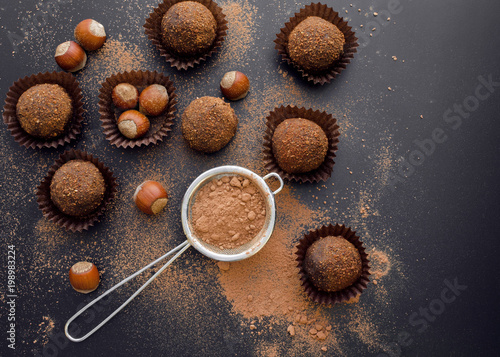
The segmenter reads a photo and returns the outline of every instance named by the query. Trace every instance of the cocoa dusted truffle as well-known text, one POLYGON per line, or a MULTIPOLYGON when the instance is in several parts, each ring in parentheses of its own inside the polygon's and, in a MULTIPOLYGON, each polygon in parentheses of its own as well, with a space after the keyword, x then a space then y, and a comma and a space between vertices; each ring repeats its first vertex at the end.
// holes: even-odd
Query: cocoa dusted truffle
POLYGON ((16 106, 16 113, 18 121, 25 132, 32 136, 44 139, 51 139, 63 134, 66 126, 73 114, 73 110, 72 101, 66 90, 57 84, 38 84, 28 89, 20 96, 16 106))
POLYGON ((340 236, 327 236, 315 241, 307 250, 303 264, 309 279, 314 286, 320 290, 331 292, 339 291, 353 285, 360 277, 362 273, 362 261, 358 250, 354 245, 344 238, 340 236))
POLYGON ((182 132, 185 139, 191 148, 207 153, 215 152, 226 146, 235 134, 237 129, 238 121, 234 111, 229 104, 218 98, 205 96, 197 99, 191 102, 184 112, 182 118, 182 132))
POLYGON ((207 52, 212 45, 216 37, 217 23, 213 15, 208 8, 198 2, 190 1, 182 1, 170 7, 163 17, 161 22, 162 40, 165 47, 174 54, 181 56, 192 57, 207 52))
POLYGON ((280 168, 289 173, 303 173, 311 171, 319 167, 324 161, 328 148, 328 140, 322 128, 312 121, 301 118, 293 118, 285 120, 276 127, 272 139, 272 147, 273 153, 280 168))
POLYGON ((342 55, 345 42, 344 34, 333 24, 317 16, 310 16, 298 24, 291 32, 288 39, 288 53, 292 61, 308 72, 316 72, 328 69, 342 55))
POLYGON ((104 179, 98 168, 92 162, 81 160, 71 160, 63 165, 55 172, 50 185, 50 195, 51 199, 58 209, 63 213, 72 216, 84 216, 89 214, 99 207, 103 199, 106 187, 104 179))

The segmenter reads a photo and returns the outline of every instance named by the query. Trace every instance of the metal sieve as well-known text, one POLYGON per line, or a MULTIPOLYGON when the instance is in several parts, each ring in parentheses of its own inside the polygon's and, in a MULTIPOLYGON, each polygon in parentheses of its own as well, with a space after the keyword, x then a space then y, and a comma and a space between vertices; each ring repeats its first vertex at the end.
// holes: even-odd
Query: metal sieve
POLYGON ((210 258, 221 261, 236 261, 248 258, 257 253, 268 241, 274 229, 276 214, 274 195, 280 192, 284 184, 280 176, 274 172, 262 177, 245 168, 237 166, 221 166, 209 170, 203 173, 194 180, 185 193, 181 207, 181 217, 183 229, 187 240, 157 259, 123 280, 89 303, 69 319, 65 325, 65 333, 69 340, 76 342, 81 342, 90 336, 117 314, 188 248, 192 246, 201 253, 210 258), (232 249, 222 249, 207 243, 195 236, 191 223, 191 208, 200 189, 213 180, 225 176, 243 176, 256 185, 264 199, 266 207, 266 215, 264 224, 262 228, 251 241, 232 249), (164 265, 145 283, 130 296, 127 300, 87 334, 79 338, 74 337, 69 334, 69 325, 86 310, 103 298, 121 286, 174 253, 176 254, 164 265), (272 177, 277 178, 280 184, 278 189, 272 191, 265 181, 272 177))

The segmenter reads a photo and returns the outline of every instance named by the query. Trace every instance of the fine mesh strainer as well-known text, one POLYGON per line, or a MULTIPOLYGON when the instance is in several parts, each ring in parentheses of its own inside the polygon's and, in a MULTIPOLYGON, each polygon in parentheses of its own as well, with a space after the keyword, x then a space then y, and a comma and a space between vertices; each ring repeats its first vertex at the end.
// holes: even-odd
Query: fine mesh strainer
POLYGON ((182 226, 187 240, 170 251, 120 282, 81 309, 66 322, 65 329, 65 334, 72 342, 81 342, 90 336, 106 323, 120 311, 187 249, 191 246, 207 257, 221 261, 236 261, 248 258, 254 255, 267 243, 274 229, 276 213, 274 195, 280 192, 284 185, 280 176, 274 172, 262 177, 245 168, 237 166, 220 166, 207 171, 194 180, 187 190, 182 201, 181 212, 182 226), (191 224, 191 208, 200 189, 206 184, 223 176, 241 176, 246 178, 256 185, 263 197, 266 208, 266 215, 264 225, 258 234, 250 241, 245 244, 232 249, 221 249, 205 242, 194 235, 191 224), (71 336, 69 332, 69 324, 90 307, 121 286, 174 253, 176 254, 121 305, 99 324, 84 336, 79 338, 71 336), (279 188, 272 192, 265 180, 274 176, 280 183, 279 188))

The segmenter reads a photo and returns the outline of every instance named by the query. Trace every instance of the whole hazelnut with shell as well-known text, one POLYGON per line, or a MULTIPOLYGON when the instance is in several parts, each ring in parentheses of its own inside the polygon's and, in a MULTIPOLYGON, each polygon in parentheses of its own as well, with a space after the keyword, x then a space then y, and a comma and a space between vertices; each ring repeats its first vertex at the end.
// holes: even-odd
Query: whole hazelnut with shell
POLYGON ((139 97, 139 111, 146 115, 153 116, 157 116, 161 114, 166 108, 169 100, 169 96, 167 90, 163 85, 157 84, 152 84, 145 88, 141 93, 139 97))
POLYGON ((96 266, 90 262, 82 261, 77 263, 72 266, 69 272, 69 278, 71 286, 78 292, 82 293, 87 294, 95 290, 98 286, 100 281, 100 277, 99 272, 96 266))
POLYGON ((122 113, 119 117, 117 121, 118 128, 121 133, 125 136, 130 139, 136 139, 144 136, 149 129, 150 125, 149 119, 144 115, 138 111, 134 110, 129 110, 122 113))
POLYGON ((56 49, 55 56, 55 61, 63 70, 71 72, 75 72, 81 70, 85 65, 87 60, 87 56, 84 50, 80 45, 73 41, 66 41, 66 42, 59 44, 56 49))
POLYGON ((160 183, 155 181, 147 180, 139 185, 136 189, 134 194, 133 199, 139 209, 143 212, 150 215, 155 215, 162 211, 166 205, 168 201, 168 195, 164 187, 160 183))
POLYGON ((230 100, 235 101, 243 98, 248 94, 250 84, 247 76, 241 72, 237 71, 232 71, 226 73, 223 77, 220 83, 220 89, 224 96, 230 100))
POLYGON ((103 45, 106 40, 106 35, 105 30, 103 25, 96 21, 92 19, 87 19, 80 22, 76 27, 74 31, 74 35, 75 39, 79 42, 84 49, 88 51, 93 51, 103 46, 103 45))
POLYGON ((135 108, 137 105, 139 97, 139 93, 136 87, 128 83, 120 83, 114 87, 112 91, 112 99, 113 103, 117 108, 125 110, 135 108))

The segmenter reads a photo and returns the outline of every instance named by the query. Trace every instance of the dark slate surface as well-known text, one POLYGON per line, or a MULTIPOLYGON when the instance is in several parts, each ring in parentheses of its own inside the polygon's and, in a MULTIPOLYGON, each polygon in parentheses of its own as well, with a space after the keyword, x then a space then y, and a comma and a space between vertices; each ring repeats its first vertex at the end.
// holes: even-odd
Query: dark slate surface
MULTIPOLYGON (((197 68, 182 74, 167 66, 143 34, 142 24, 156 2, 50 0, 46 1, 2 2, 0 9, 2 57, 0 91, 4 97, 13 81, 28 74, 58 70, 52 56, 57 44, 72 37, 72 29, 81 20, 91 16, 104 24, 110 38, 131 46, 146 59, 135 68, 163 71, 175 82, 180 96, 177 117, 195 96, 220 94, 217 84, 223 73, 233 68, 244 70, 252 81, 252 91, 246 101, 256 104, 261 96, 269 95, 269 84, 293 83, 300 93, 309 92, 308 100, 294 97, 295 93, 267 102, 269 107, 252 110, 241 101, 233 105, 246 129, 261 122, 265 113, 282 104, 304 103, 334 113, 343 130, 334 173, 326 188, 318 192, 310 185, 287 184, 312 207, 318 207, 310 195, 318 195, 320 203, 330 196, 325 209, 331 211, 331 220, 354 226, 369 247, 390 251, 398 266, 385 279, 386 299, 381 299, 372 284, 358 304, 324 310, 334 318, 349 324, 359 311, 364 311, 377 330, 375 345, 366 344, 360 336, 342 332, 341 348, 347 356, 494 356, 498 350, 498 278, 496 264, 500 226, 498 181, 499 177, 500 46, 499 2, 491 1, 414 1, 376 0, 372 6, 341 1, 326 1, 349 20, 360 37, 361 48, 350 66, 332 84, 317 88, 305 83, 278 60, 273 41, 282 24, 306 2, 255 1, 254 47, 238 58, 227 58, 228 49, 197 68), (360 218, 356 204, 364 192, 375 198, 378 215, 360 218), (417 141, 427 143, 422 157, 417 141), (448 284, 461 286, 451 294, 448 284), (291 78, 284 79, 278 70, 285 71, 291 78), (380 165, 380 157, 387 157, 386 165, 380 165), (389 9, 391 21, 385 21, 389 9)), ((64 274, 76 258, 89 257, 104 266, 112 264, 116 221, 123 226, 148 225, 148 221, 138 214, 127 215, 135 220, 120 217, 121 211, 140 179, 164 174, 172 184, 170 208, 163 216, 175 241, 164 243, 167 250, 183 240, 178 211, 184 190, 201 171, 225 163, 251 165, 262 172, 259 134, 247 137, 208 157, 193 152, 184 147, 178 123, 168 141, 153 148, 120 151, 109 144, 100 131, 97 109, 97 85, 82 85, 86 101, 84 132, 76 142, 56 150, 28 150, 16 144, 4 126, 0 132, 2 217, 1 356, 15 355, 7 346, 8 314, 6 278, 7 246, 16 245, 16 355, 71 356, 261 356, 270 355, 263 346, 268 342, 279 355, 317 355, 304 347, 304 353, 286 334, 286 324, 257 336, 241 325, 241 318, 229 312, 231 307, 211 276, 196 294, 201 301, 192 300, 187 310, 172 306, 171 312, 140 297, 89 340, 76 345, 61 337, 64 324, 82 302, 99 295, 102 289, 86 298, 71 291, 64 274), (112 212, 86 233, 72 235, 54 229, 55 235, 68 237, 64 244, 51 244, 50 232, 41 234, 37 226, 45 226, 33 192, 58 154, 71 147, 90 151, 110 166, 120 181, 120 192, 112 212), (44 333, 44 315, 56 322, 50 333, 44 333), (182 165, 171 157, 182 158, 182 165)), ((189 261, 202 268, 208 259, 193 251, 178 266, 189 270, 189 261)), ((125 276, 107 269, 108 277, 103 275, 103 286, 109 287, 125 276)), ((93 83, 84 70, 75 76, 84 83, 93 83)))

